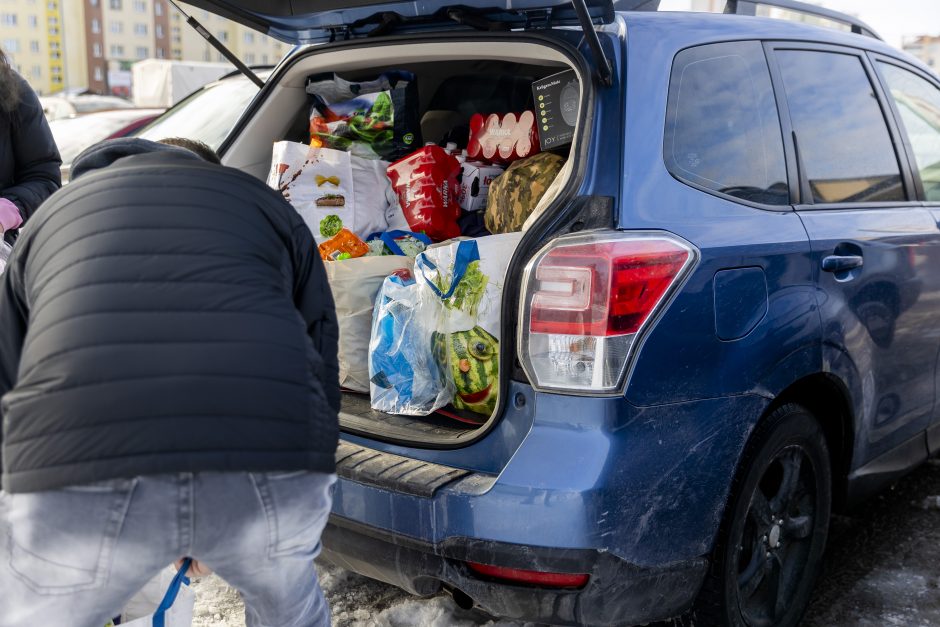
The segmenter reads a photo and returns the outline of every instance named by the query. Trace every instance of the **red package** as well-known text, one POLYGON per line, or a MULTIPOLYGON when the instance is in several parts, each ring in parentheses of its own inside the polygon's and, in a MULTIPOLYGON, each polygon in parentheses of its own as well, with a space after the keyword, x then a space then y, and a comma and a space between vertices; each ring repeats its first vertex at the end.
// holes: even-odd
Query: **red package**
POLYGON ((527 110, 520 114, 508 113, 501 117, 495 113, 484 117, 482 114, 474 114, 470 121, 470 136, 467 148, 468 158, 472 160, 482 160, 490 163, 503 164, 529 157, 540 152, 537 123, 533 112, 527 110))
POLYGON ((459 161, 439 146, 433 145, 424 147, 389 166, 387 172, 411 230, 415 232, 423 232, 434 241, 442 241, 460 236, 461 232, 457 222, 460 215, 460 207, 458 203, 458 175, 461 170, 459 161))

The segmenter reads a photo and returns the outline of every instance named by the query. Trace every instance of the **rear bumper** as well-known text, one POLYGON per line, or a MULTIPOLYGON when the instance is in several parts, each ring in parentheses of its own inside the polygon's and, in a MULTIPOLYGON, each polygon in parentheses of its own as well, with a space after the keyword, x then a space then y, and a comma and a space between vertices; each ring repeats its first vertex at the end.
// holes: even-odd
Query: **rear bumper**
POLYGON ((435 545, 370 527, 333 515, 323 534, 323 556, 336 565, 397 586, 413 594, 425 596, 444 590, 466 594, 477 606, 494 615, 515 620, 562 625, 624 625, 645 623, 679 615, 690 607, 699 589, 707 568, 707 559, 700 558, 658 567, 639 567, 605 552, 582 549, 551 549, 462 538, 454 539, 435 545), (550 589, 491 581, 476 575, 464 564, 468 561, 532 570, 590 574, 589 582, 579 590, 550 589))

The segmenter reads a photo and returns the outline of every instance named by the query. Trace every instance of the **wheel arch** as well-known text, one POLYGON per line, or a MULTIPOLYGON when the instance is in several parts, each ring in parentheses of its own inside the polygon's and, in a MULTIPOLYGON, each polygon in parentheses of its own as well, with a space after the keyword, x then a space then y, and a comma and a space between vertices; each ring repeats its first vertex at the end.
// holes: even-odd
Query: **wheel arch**
POLYGON ((833 508, 838 511, 844 510, 846 503, 848 476, 854 447, 855 433, 853 415, 848 390, 842 381, 830 374, 820 372, 797 380, 780 392, 767 409, 763 416, 769 416, 778 408, 788 403, 796 403, 806 408, 816 417, 823 429, 830 452, 832 476, 833 508))

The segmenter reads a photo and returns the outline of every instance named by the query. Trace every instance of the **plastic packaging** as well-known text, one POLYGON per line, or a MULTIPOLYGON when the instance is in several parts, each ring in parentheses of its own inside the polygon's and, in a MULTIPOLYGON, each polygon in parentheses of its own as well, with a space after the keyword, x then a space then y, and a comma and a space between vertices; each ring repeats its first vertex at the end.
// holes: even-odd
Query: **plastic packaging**
POLYGON ((271 170, 267 180, 268 185, 280 191, 305 221, 319 244, 333 235, 324 236, 321 232, 321 223, 331 215, 336 216, 344 226, 361 237, 380 231, 409 228, 386 174, 387 162, 357 157, 346 152, 324 148, 312 148, 304 144, 283 141, 274 144, 271 170))
POLYGON ((399 158, 421 144, 417 84, 413 73, 402 71, 389 71, 370 81, 350 82, 332 73, 309 77, 306 87, 314 102, 310 117, 310 146, 343 150, 364 158, 392 160, 399 158))
POLYGON ((369 252, 369 246, 347 228, 343 228, 335 235, 318 246, 322 260, 333 261, 361 257, 365 255, 369 252))
POLYGON ((373 314, 369 352, 370 399, 372 408, 387 413, 409 415, 427 415, 449 403, 454 395, 454 387, 432 353, 431 337, 440 317, 441 305, 434 294, 417 283, 410 272, 400 271, 386 278, 378 293, 373 314))
POLYGON ((470 132, 467 153, 470 160, 480 160, 489 163, 500 163, 504 164, 529 157, 540 151, 536 117, 533 112, 528 110, 518 114, 508 113, 503 116, 496 114, 483 115, 475 113, 470 120, 470 132))
POLYGON ((460 229, 457 223, 460 214, 457 180, 461 165, 455 157, 436 145, 424 147, 388 167, 387 172, 411 231, 424 233, 434 241, 451 239, 460 235, 460 229))

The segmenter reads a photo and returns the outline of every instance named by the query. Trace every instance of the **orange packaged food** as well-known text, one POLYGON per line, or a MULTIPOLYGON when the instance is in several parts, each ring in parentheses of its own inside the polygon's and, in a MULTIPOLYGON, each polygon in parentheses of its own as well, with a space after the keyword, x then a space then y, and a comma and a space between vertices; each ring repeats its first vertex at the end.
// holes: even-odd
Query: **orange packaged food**
POLYGON ((369 246, 350 230, 346 228, 342 228, 336 235, 319 245, 319 251, 322 259, 332 261, 342 259, 361 257, 370 251, 369 246))

